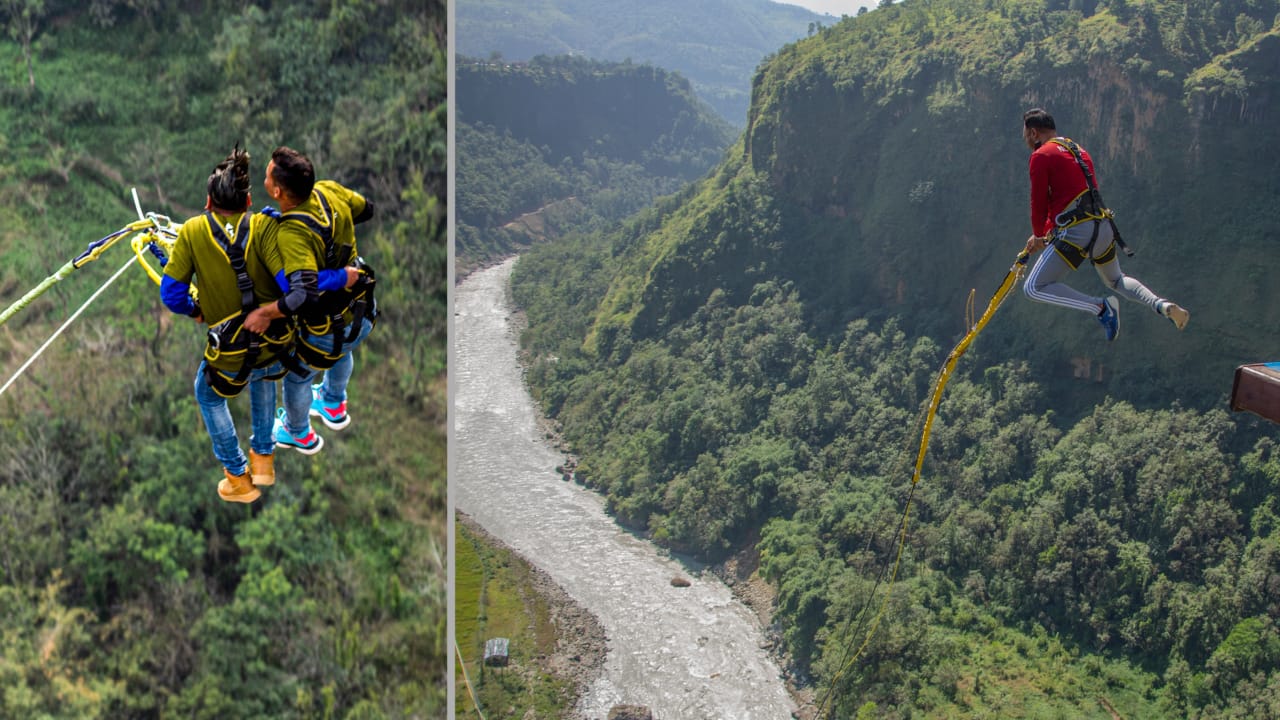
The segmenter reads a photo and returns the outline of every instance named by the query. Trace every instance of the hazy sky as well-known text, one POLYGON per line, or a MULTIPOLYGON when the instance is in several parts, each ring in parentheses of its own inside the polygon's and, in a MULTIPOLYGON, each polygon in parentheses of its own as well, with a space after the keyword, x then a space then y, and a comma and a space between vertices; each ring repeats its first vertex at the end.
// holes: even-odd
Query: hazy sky
POLYGON ((878 3, 873 0, 774 0, 781 3, 797 5, 818 13, 825 13, 839 17, 845 14, 852 16, 857 14, 859 7, 875 7, 878 3))

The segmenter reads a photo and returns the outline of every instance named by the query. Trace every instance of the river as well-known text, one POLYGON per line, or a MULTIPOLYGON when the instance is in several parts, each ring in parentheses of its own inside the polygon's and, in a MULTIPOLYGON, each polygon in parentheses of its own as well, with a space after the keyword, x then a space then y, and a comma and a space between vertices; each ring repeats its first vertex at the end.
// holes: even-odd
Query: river
POLYGON ((506 290, 514 260, 470 274, 454 291, 454 352, 450 367, 455 392, 452 409, 454 469, 451 478, 456 506, 547 573, 575 600, 598 617, 609 639, 604 671, 583 697, 579 710, 585 717, 604 719, 612 705, 623 703, 651 707, 656 720, 786 720, 795 709, 778 668, 764 648, 765 636, 755 616, 714 575, 690 573, 688 568, 611 521, 599 496, 561 478, 554 468, 565 460, 542 436, 536 408, 523 382, 506 290), (690 578, 691 587, 673 587, 669 581, 677 575, 690 578))

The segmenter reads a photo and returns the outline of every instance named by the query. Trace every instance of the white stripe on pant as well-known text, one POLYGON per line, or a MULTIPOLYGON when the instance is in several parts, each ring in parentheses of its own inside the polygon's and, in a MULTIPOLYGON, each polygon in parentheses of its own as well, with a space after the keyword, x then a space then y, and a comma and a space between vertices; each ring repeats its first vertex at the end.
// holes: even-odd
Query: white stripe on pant
MULTIPOLYGON (((1032 300, 1087 312, 1096 315, 1101 311, 1103 297, 1089 296, 1061 282, 1072 268, 1050 244, 1041 254, 1024 282, 1024 292, 1032 300)), ((1126 275, 1121 271, 1118 251, 1109 262, 1093 266, 1103 283, 1121 296, 1147 306, 1157 313, 1162 300, 1137 279, 1126 275)), ((1058 231, 1054 237, 1063 237, 1081 248, 1088 245, 1095 223, 1085 222, 1063 231, 1058 231)), ((1098 226, 1098 235, 1090 256, 1094 258, 1103 256, 1113 245, 1113 233, 1109 222, 1100 222, 1098 226)))

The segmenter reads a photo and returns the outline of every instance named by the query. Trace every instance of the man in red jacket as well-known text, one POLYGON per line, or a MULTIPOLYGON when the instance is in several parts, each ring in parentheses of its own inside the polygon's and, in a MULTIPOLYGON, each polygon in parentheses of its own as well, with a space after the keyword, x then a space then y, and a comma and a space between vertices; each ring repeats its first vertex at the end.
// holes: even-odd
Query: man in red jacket
POLYGON ((1091 158, 1087 152, 1072 141, 1058 135, 1053 117, 1045 110, 1037 108, 1024 112, 1024 139, 1033 152, 1029 161, 1031 188, 1030 198, 1032 234, 1025 246, 1030 253, 1052 246, 1054 252, 1045 252, 1034 265, 1024 284, 1024 292, 1033 300, 1093 313, 1103 326, 1108 341, 1113 340, 1119 332, 1118 307, 1115 296, 1093 297, 1080 292, 1061 281, 1088 258, 1105 284, 1124 297, 1147 306, 1182 330, 1189 320, 1189 312, 1172 301, 1158 297, 1140 281, 1123 273, 1118 262, 1117 244, 1123 247, 1110 212, 1101 201, 1091 158))

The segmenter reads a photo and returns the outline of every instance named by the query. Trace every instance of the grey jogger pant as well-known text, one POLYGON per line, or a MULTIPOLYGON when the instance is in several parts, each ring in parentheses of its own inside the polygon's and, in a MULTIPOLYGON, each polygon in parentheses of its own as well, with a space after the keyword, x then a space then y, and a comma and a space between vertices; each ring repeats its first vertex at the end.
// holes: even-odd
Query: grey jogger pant
MULTIPOLYGON (((1024 292, 1032 300, 1084 311, 1097 315, 1100 311, 1104 298, 1087 295, 1061 282, 1073 269, 1051 243, 1041 254, 1024 282, 1024 292)), ((1115 252, 1113 259, 1093 266, 1105 285, 1128 299, 1145 305, 1158 313, 1163 301, 1137 279, 1123 274, 1119 262, 1119 252, 1115 252)), ((1056 232, 1054 237, 1062 237, 1081 248, 1087 247, 1094 228, 1094 222, 1084 222, 1070 228, 1056 232)), ((1098 224, 1098 235, 1090 254, 1090 259, 1103 256, 1113 246, 1114 236, 1110 223, 1102 222, 1098 224)))

